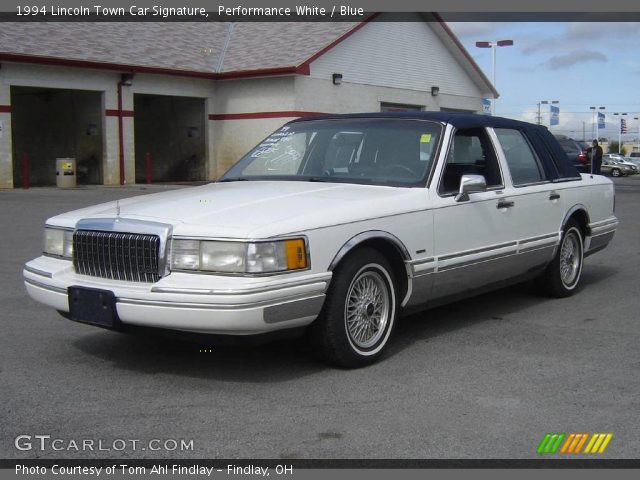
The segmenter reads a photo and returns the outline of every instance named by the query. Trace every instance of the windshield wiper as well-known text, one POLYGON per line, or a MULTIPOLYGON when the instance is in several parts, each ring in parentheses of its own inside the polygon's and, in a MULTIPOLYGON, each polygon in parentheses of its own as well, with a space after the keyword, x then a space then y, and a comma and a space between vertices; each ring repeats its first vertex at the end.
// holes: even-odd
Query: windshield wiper
POLYGON ((315 177, 310 177, 306 180, 308 181, 311 182, 334 182, 335 180, 330 177, 317 177, 313 176, 315 177))
POLYGON ((247 178, 241 177, 238 177, 234 178, 226 178, 218 180, 218 183, 228 182, 243 181, 249 181, 249 179, 247 178))

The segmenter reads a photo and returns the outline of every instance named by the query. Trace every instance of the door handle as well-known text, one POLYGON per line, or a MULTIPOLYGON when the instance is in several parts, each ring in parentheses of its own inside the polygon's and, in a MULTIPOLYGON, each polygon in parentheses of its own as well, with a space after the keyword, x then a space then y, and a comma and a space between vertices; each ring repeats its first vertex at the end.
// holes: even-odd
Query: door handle
POLYGON ((514 201, 504 200, 499 200, 497 204, 497 209, 508 208, 512 207, 515 205, 514 201))
POLYGON ((549 196, 549 200, 556 200, 560 199, 560 194, 556 192, 551 192, 549 196))

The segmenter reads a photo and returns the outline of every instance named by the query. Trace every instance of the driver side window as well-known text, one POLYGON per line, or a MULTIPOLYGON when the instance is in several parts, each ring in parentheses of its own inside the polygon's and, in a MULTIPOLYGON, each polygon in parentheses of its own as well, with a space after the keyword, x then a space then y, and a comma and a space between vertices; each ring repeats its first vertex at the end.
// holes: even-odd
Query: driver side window
POLYGON ((438 193, 443 196, 454 194, 458 192, 462 175, 470 174, 483 175, 488 189, 503 187, 503 181, 496 154, 491 142, 484 128, 473 128, 471 129, 459 129, 455 134, 448 153, 444 170, 441 177, 438 193))

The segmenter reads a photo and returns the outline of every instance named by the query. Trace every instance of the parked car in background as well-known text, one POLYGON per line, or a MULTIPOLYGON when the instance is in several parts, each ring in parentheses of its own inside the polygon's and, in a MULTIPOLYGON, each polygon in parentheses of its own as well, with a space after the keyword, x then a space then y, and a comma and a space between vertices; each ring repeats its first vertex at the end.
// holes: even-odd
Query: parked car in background
POLYGON ((628 157, 624 157, 625 162, 630 163, 640 168, 640 158, 636 157, 632 157, 626 156, 628 157))
POLYGON ((561 135, 554 135, 560 145, 578 171, 582 173, 587 173, 591 171, 591 167, 589 159, 586 154, 588 146, 586 143, 561 135))
POLYGON ((619 224, 614 214, 614 184, 602 175, 580 175, 549 131, 541 126, 504 118, 471 114, 436 112, 337 115, 298 119, 279 128, 234 165, 218 182, 193 188, 125 199, 58 215, 45 221, 43 254, 25 265, 23 273, 29 295, 73 320, 115 330, 134 325, 163 329, 234 335, 253 335, 290 329, 306 329, 316 352, 327 362, 348 368, 371 364, 384 353, 399 316, 532 278, 551 296, 564 297, 574 294, 580 283, 584 258, 608 246, 619 224))
POLYGON ((603 160, 613 160, 618 164, 626 166, 631 168, 631 172, 628 174, 634 174, 638 173, 638 167, 635 162, 630 161, 623 156, 619 154, 603 154, 603 160))
POLYGON ((631 152, 629 155, 629 157, 634 158, 640 158, 640 152, 631 152))
POLYGON ((603 155, 603 159, 601 167, 601 173, 606 174, 616 177, 632 175, 638 172, 636 165, 631 166, 624 163, 606 154, 603 155))

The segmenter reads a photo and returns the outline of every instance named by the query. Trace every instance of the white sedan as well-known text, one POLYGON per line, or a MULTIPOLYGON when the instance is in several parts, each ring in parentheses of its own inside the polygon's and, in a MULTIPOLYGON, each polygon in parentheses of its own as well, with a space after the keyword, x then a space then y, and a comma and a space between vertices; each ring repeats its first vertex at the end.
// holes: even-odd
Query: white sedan
POLYGON ((24 266, 25 285, 31 297, 75 320, 119 331, 131 325, 195 332, 234 335, 253 335, 290 329, 306 330, 320 356, 329 363, 352 368, 371 363, 381 356, 389 342, 398 316, 534 277, 552 296, 571 296, 579 286, 584 257, 607 246, 619 224, 614 214, 614 188, 611 181, 599 175, 578 174, 553 136, 544 127, 502 118, 468 114, 414 112, 405 114, 354 114, 302 119, 290 122, 269 136, 232 167, 218 182, 199 187, 125 199, 56 216, 46 221, 44 254, 24 266))

